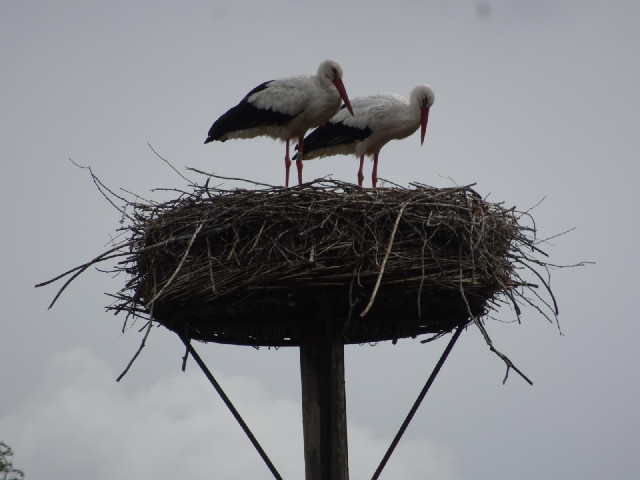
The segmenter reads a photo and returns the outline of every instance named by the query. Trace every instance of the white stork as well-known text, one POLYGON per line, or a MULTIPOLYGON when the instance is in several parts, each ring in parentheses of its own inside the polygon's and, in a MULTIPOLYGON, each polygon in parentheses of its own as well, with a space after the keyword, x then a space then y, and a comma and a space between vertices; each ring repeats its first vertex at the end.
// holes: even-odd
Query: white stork
POLYGON ((304 159, 309 160, 315 158, 340 154, 346 155, 353 154, 360 158, 360 168, 358 172, 358 182, 362 187, 363 176, 362 169, 365 155, 373 155, 372 187, 377 186, 377 172, 378 156, 382 147, 391 140, 404 138, 414 133, 421 126, 421 146, 424 141, 430 107, 434 104, 435 96, 432 88, 427 85, 419 85, 412 90, 409 101, 397 94, 374 94, 354 99, 352 103, 354 115, 348 115, 343 109, 327 122, 310 133, 304 140, 304 159))
MULTIPOLYGON (((289 154, 289 139, 298 139, 300 151, 304 154, 302 146, 307 130, 324 123, 339 111, 342 100, 352 115, 353 111, 342 80, 343 70, 337 62, 332 60, 325 60, 319 66, 316 75, 299 75, 265 82, 250 91, 243 99, 214 122, 209 131, 205 144, 215 140, 224 141, 231 138, 253 138, 259 136, 267 136, 286 141, 285 165, 286 169, 286 186, 289 186, 289 172, 291 161, 289 154)), ((300 154, 297 158, 298 180, 302 184, 302 159, 300 154)))

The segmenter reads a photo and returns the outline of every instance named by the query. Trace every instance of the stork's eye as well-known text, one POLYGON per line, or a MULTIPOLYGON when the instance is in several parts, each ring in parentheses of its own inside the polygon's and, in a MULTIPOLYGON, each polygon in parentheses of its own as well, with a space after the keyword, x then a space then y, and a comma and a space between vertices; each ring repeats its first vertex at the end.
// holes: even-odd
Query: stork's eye
POLYGON ((336 68, 334 67, 332 67, 333 78, 335 79, 338 78, 338 73, 336 68))

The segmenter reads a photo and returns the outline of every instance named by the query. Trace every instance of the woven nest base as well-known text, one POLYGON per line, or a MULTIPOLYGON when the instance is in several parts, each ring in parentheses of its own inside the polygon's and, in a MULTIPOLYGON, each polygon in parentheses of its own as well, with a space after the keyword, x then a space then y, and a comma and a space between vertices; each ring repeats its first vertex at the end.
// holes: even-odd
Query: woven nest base
MULTIPOLYGON (((332 321, 334 331, 341 331, 344 344, 375 342, 410 337, 414 338, 423 334, 443 334, 469 321, 469 315, 459 294, 442 293, 437 302, 431 301, 432 295, 427 292, 419 313, 417 305, 417 293, 399 289, 380 289, 374 306, 363 319, 358 316, 363 306, 358 309, 349 306, 348 293, 338 287, 317 292, 255 292, 247 294, 242 301, 216 305, 207 304, 192 305, 187 308, 164 307, 161 303, 156 304, 153 318, 168 328, 197 340, 256 346, 299 346, 301 330, 308 322, 332 321)), ((478 305, 476 312, 481 313, 484 305, 478 305)))
POLYGON ((342 182, 322 180, 294 188, 271 187, 251 190, 225 190, 208 187, 208 182, 167 203, 134 203, 125 231, 129 233, 127 259, 117 267, 131 278, 110 309, 155 321, 186 337, 206 341, 258 346, 298 345, 301 328, 311 321, 331 321, 346 343, 374 342, 429 334, 443 334, 489 312, 498 303, 508 301, 516 306, 515 297, 526 300, 520 289, 528 286, 518 275, 517 264, 532 260, 525 251, 533 249, 532 229, 518 224, 522 214, 483 199, 470 186, 440 189, 414 184, 409 188, 366 190, 342 182))

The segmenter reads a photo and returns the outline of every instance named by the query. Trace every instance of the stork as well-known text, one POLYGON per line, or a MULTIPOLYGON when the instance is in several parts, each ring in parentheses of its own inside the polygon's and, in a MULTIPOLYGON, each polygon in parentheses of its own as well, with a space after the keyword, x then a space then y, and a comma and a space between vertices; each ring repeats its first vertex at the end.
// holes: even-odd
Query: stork
POLYGON ((394 139, 402 139, 412 134, 421 126, 421 145, 423 144, 427 126, 429 111, 436 98, 431 87, 427 85, 419 85, 412 90, 408 101, 402 96, 395 94, 374 94, 354 99, 352 103, 354 115, 348 115, 345 110, 341 110, 327 122, 310 133, 304 140, 304 160, 340 154, 346 155, 353 154, 361 159, 358 174, 358 183, 362 187, 364 156, 373 155, 372 187, 377 188, 377 169, 379 152, 384 145, 394 139))
POLYGON ((286 141, 285 167, 286 171, 285 185, 289 186, 289 172, 291 161, 289 154, 289 139, 297 139, 300 153, 297 158, 298 182, 302 183, 302 164, 304 136, 309 129, 324 123, 340 110, 341 99, 352 116, 353 111, 342 80, 343 70, 335 60, 325 60, 319 66, 316 75, 298 75, 264 82, 253 89, 235 106, 230 109, 214 122, 209 131, 205 144, 215 140, 222 141, 233 138, 253 138, 259 136, 266 136, 286 141))

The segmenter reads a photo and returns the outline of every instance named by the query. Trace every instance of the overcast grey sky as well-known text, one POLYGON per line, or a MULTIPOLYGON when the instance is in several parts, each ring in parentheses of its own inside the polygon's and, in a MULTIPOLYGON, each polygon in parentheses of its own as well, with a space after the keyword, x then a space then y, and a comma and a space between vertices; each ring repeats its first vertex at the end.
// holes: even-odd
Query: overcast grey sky
MULTIPOLYGON (((0 438, 15 449, 14 463, 30 479, 270 478, 270 474, 196 366, 180 372, 181 342, 165 329, 154 329, 140 358, 120 385, 114 381, 140 343, 136 329, 120 334, 122 319, 104 312, 108 292, 117 291, 126 279, 91 271, 76 280, 52 311, 45 310, 56 289, 33 289, 33 285, 103 252, 118 226, 118 213, 97 193, 85 171, 73 167, 67 158, 91 166, 107 185, 160 199, 151 188, 182 186, 182 180, 150 152, 147 141, 174 164, 277 184, 283 183, 283 144, 266 138, 202 145, 210 124, 260 82, 282 76, 313 72, 325 57, 340 61, 349 97, 392 91, 407 96, 415 84, 430 83, 437 94, 423 147, 417 134, 384 147, 378 175, 404 185, 413 180, 441 187, 476 182, 479 193, 525 210, 547 197, 533 212, 542 238, 576 227, 546 247, 553 263, 598 262, 590 267, 553 271, 552 284, 559 302, 564 336, 535 312, 526 309, 522 325, 490 320, 487 325, 496 345, 536 382, 532 388, 513 375, 503 387, 504 365, 485 346, 476 328, 466 330, 381 478, 461 480, 468 478, 507 480, 633 478, 640 470, 638 447, 640 388, 638 379, 640 323, 634 302, 638 295, 638 218, 635 191, 639 178, 640 3, 633 1, 350 1, 167 1, 58 2, 5 0, 0 7, 0 175, 4 232, 0 240, 4 256, 1 293, 5 311, 0 320, 0 438)), ((414 340, 345 349, 351 479, 369 478, 445 344, 445 339, 425 346, 414 340)), ((262 350, 210 344, 198 347, 285 478, 303 477, 298 352, 294 349, 262 350)), ((305 180, 325 175, 356 182, 357 162, 353 157, 338 157, 306 163, 305 180)), ((509 322, 514 314, 505 308, 496 317, 509 322)))

